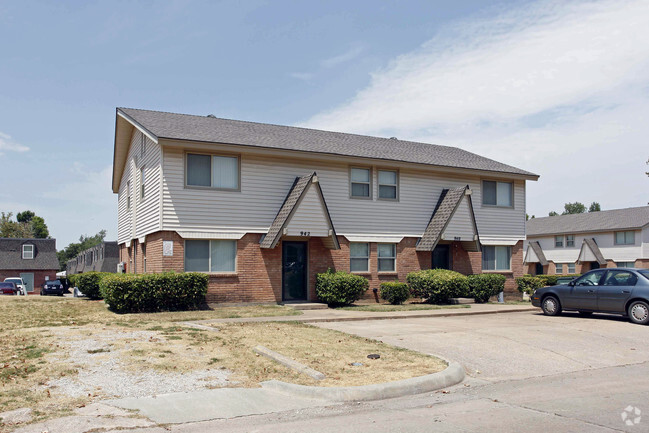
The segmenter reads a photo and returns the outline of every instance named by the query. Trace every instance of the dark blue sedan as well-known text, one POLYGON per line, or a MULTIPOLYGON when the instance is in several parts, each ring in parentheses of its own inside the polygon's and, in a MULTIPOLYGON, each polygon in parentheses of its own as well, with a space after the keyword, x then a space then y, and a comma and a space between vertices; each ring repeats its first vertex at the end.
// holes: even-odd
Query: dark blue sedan
POLYGON ((581 315, 588 316, 595 312, 617 314, 627 316, 631 322, 645 325, 649 323, 649 270, 645 269, 623 268, 610 268, 593 270, 565 284, 542 288, 535 291, 532 297, 532 305, 542 308, 544 314, 550 316, 560 315, 563 310, 578 311, 581 315))
POLYGON ((64 286, 59 279, 51 281, 46 281, 41 289, 40 294, 41 296, 48 295, 54 295, 63 296, 64 290, 64 286))

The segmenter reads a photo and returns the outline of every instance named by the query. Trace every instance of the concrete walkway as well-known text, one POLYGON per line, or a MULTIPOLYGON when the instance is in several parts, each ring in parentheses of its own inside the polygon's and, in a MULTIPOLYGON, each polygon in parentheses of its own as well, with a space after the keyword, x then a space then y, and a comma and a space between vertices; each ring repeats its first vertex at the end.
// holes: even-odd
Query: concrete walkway
POLYGON ((469 308, 446 308, 426 310, 381 312, 368 312, 338 309, 302 310, 303 315, 289 316, 261 317, 241 318, 213 319, 192 321, 191 323, 203 324, 236 322, 241 323, 252 322, 295 321, 311 323, 322 322, 333 322, 394 319, 408 319, 432 317, 450 317, 519 312, 530 311, 540 311, 540 309, 533 307, 529 304, 514 305, 506 304, 471 304, 469 308))

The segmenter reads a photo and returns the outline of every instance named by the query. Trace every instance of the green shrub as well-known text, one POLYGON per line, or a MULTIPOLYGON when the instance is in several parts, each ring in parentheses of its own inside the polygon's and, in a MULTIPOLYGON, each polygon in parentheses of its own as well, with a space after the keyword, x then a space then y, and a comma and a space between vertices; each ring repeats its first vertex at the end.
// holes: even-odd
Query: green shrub
POLYGON ((490 297, 504 291, 504 287, 506 279, 505 275, 497 274, 477 274, 468 276, 468 281, 470 296, 473 297, 476 303, 484 303, 488 301, 490 297))
POLYGON ((207 274, 199 273, 165 273, 161 274, 145 274, 141 275, 127 274, 112 274, 102 279, 100 285, 102 294, 106 303, 112 311, 119 313, 128 313, 187 310, 195 309, 204 304, 209 279, 207 274))
POLYGON ((66 277, 68 280, 70 288, 71 287, 75 287, 77 286, 78 276, 80 274, 71 274, 73 275, 69 275, 66 277))
POLYGON ((469 290, 468 280, 467 277, 457 272, 441 269, 435 269, 412 272, 407 275, 407 281, 410 287, 413 296, 423 298, 429 303, 446 303, 450 298, 461 297, 467 297, 469 290))
POLYGON ((521 293, 525 293, 532 294, 535 290, 540 288, 544 286, 544 281, 542 278, 530 276, 522 276, 524 277, 519 277, 515 279, 518 289, 521 293))
POLYGON ((83 294, 91 299, 102 299, 102 296, 100 292, 100 284, 101 280, 112 273, 100 272, 96 272, 91 272, 83 273, 74 275, 74 284, 83 294))
POLYGON ((387 282, 381 283, 380 288, 380 294, 381 298, 387 301, 393 305, 397 305, 401 304, 410 298, 410 290, 407 284, 401 282, 396 281, 392 282, 387 282))
POLYGON ((369 286, 368 280, 361 276, 341 271, 333 272, 330 268, 327 272, 316 275, 316 293, 319 299, 331 306, 337 306, 348 305, 360 299, 369 286))
POLYGON ((543 286, 552 286, 557 284, 558 275, 538 275, 535 277, 541 279, 543 286))

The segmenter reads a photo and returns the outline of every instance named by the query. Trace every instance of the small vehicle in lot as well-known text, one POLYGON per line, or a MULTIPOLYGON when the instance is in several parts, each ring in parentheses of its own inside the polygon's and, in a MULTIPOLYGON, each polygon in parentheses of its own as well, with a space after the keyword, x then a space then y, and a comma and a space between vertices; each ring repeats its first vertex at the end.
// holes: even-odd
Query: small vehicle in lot
POLYGON ((15 295, 19 294, 19 290, 15 284, 16 283, 10 282, 0 282, 0 294, 5 295, 15 295))
POLYGON ((59 296, 63 296, 64 287, 60 280, 56 279, 58 280, 46 281, 41 289, 40 294, 41 296, 46 295, 54 294, 59 296))
POLYGON ((532 296, 532 305, 540 307, 545 315, 552 316, 560 315, 563 310, 577 311, 584 316, 588 316, 594 313, 606 313, 622 315, 628 317, 631 322, 644 325, 649 324, 649 269, 622 268, 595 269, 565 284, 542 288, 535 291, 532 296))
POLYGON ((26 295, 27 293, 26 285, 22 278, 20 277, 8 277, 10 278, 5 278, 4 282, 11 282, 15 284, 18 290, 17 294, 26 295))

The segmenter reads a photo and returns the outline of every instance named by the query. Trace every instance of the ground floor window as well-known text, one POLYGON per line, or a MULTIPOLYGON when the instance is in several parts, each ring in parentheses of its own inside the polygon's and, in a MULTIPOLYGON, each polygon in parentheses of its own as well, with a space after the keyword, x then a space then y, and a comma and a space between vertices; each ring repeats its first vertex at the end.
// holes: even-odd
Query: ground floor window
POLYGON ((369 272, 369 243, 350 243, 350 272, 369 272))
POLYGON ((617 266, 620 267, 634 268, 635 266, 635 262, 617 262, 617 266))
POLYGON ((232 240, 185 240, 185 271, 206 272, 234 272, 236 260, 236 241, 232 240))
POLYGON ((511 268, 510 264, 511 262, 511 246, 483 246, 482 255, 482 270, 505 271, 509 271, 511 268))
POLYGON ((556 263, 556 274, 563 274, 564 270, 563 268, 563 264, 562 263, 558 263, 557 265, 556 263))
POLYGON ((396 244, 384 244, 380 243, 377 245, 378 249, 378 272, 392 272, 396 271, 396 244))
POLYGON ((575 264, 573 263, 568 263, 567 266, 568 270, 568 274, 574 274, 576 271, 575 264))

